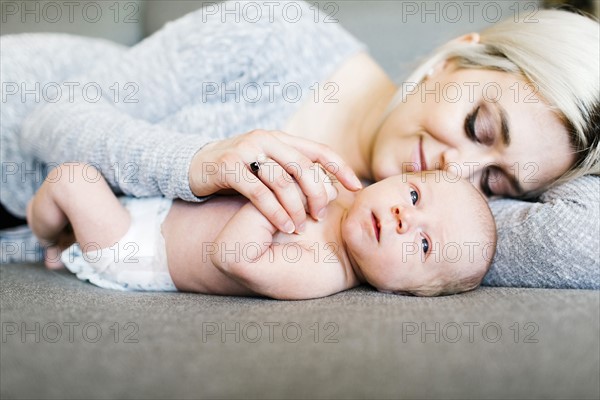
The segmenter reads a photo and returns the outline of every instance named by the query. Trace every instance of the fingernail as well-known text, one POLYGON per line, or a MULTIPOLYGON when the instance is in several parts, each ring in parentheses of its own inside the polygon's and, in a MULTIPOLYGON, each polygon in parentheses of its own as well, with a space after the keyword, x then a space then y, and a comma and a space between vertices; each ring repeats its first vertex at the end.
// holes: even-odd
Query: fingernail
POLYGON ((324 207, 323 209, 319 211, 318 216, 318 220, 323 220, 325 218, 326 214, 326 210, 324 207))
POLYGON ((291 234, 292 233, 295 231, 295 226, 292 221, 288 221, 285 225, 284 228, 284 232, 291 234))
POLYGON ((362 188, 362 184, 359 179, 355 176, 354 175, 353 182, 354 186, 358 189, 360 189, 362 188))

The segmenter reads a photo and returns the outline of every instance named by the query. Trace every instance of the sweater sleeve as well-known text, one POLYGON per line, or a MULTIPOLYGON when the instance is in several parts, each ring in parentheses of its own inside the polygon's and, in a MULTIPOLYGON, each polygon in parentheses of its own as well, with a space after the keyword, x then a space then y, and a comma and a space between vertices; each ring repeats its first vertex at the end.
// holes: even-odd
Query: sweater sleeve
POLYGON ((40 110, 25 121, 21 138, 23 149, 49 166, 55 165, 65 162, 79 162, 92 164, 101 171, 113 189, 129 195, 140 197, 145 196, 163 195, 170 198, 181 198, 188 201, 200 201, 189 189, 188 172, 193 155, 210 139, 203 135, 187 135, 165 129, 142 120, 133 118, 105 101, 91 104, 84 101, 71 103, 52 104, 40 110))
POLYGON ((540 197, 539 202, 531 203, 507 199, 495 200, 490 204, 495 215, 498 229, 498 249, 491 268, 482 284, 492 286, 518 286, 522 287, 600 289, 600 176, 586 176, 550 189, 540 197))
POLYGON ((163 195, 170 198, 181 198, 188 201, 200 201, 190 190, 188 177, 189 167, 194 154, 206 143, 220 139, 209 122, 194 124, 200 128, 190 132, 185 132, 161 122, 185 107, 192 105, 206 108, 212 105, 201 104, 204 83, 228 81, 248 64, 256 48, 244 48, 232 53, 231 44, 251 42, 260 47, 264 31, 259 23, 241 31, 221 22, 218 16, 208 16, 199 10, 168 24, 161 30, 117 57, 99 60, 95 68, 62 84, 62 88, 74 88, 70 91, 64 90, 59 100, 39 105, 25 120, 20 137, 21 149, 44 163, 79 162, 91 163, 102 172, 113 189, 134 196, 163 195), (248 38, 249 30, 254 36, 248 38))

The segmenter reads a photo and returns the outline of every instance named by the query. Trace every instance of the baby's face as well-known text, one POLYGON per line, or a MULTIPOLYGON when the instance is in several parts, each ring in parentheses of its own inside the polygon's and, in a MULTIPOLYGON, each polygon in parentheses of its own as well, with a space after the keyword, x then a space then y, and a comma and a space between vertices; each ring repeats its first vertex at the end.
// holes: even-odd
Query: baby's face
POLYGON ((354 202, 342 222, 342 234, 350 254, 358 264, 362 273, 367 281, 381 291, 417 291, 434 287, 444 286, 463 277, 471 276, 476 268, 484 274, 494 249, 494 224, 485 201, 471 184, 441 171, 412 174, 404 174, 388 178, 366 188, 357 194, 354 202))

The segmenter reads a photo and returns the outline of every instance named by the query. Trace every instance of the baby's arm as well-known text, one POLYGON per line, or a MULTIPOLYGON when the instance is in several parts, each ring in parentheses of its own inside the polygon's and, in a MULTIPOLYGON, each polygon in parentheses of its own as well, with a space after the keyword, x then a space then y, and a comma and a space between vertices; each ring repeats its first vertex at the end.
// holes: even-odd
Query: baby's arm
POLYGON ((253 291, 262 295, 278 299, 306 299, 327 296, 347 289, 344 271, 338 261, 328 261, 319 251, 323 252, 323 245, 319 243, 310 243, 299 241, 284 244, 274 242, 273 238, 277 230, 251 203, 246 203, 226 225, 216 239, 216 251, 210 258, 216 267, 235 280, 253 291))
MULTIPOLYGON (((76 240, 84 251, 89 244, 94 244, 94 249, 110 247, 125 234, 130 224, 130 215, 113 193, 105 180, 94 167, 88 164, 80 163, 66 163, 60 165, 51 171, 27 207, 27 221, 34 234, 39 238, 43 245, 54 246, 69 222, 72 226, 76 240)), ((47 255, 46 260, 47 266, 49 261, 47 255)))

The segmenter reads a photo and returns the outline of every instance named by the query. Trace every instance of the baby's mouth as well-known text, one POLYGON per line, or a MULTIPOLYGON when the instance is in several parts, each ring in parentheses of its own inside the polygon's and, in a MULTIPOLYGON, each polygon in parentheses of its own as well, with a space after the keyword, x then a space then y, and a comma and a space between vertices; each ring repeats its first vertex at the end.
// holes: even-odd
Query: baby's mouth
POLYGON ((372 213, 372 222, 375 234, 376 239, 379 243, 380 239, 380 226, 379 222, 374 213, 372 213))

